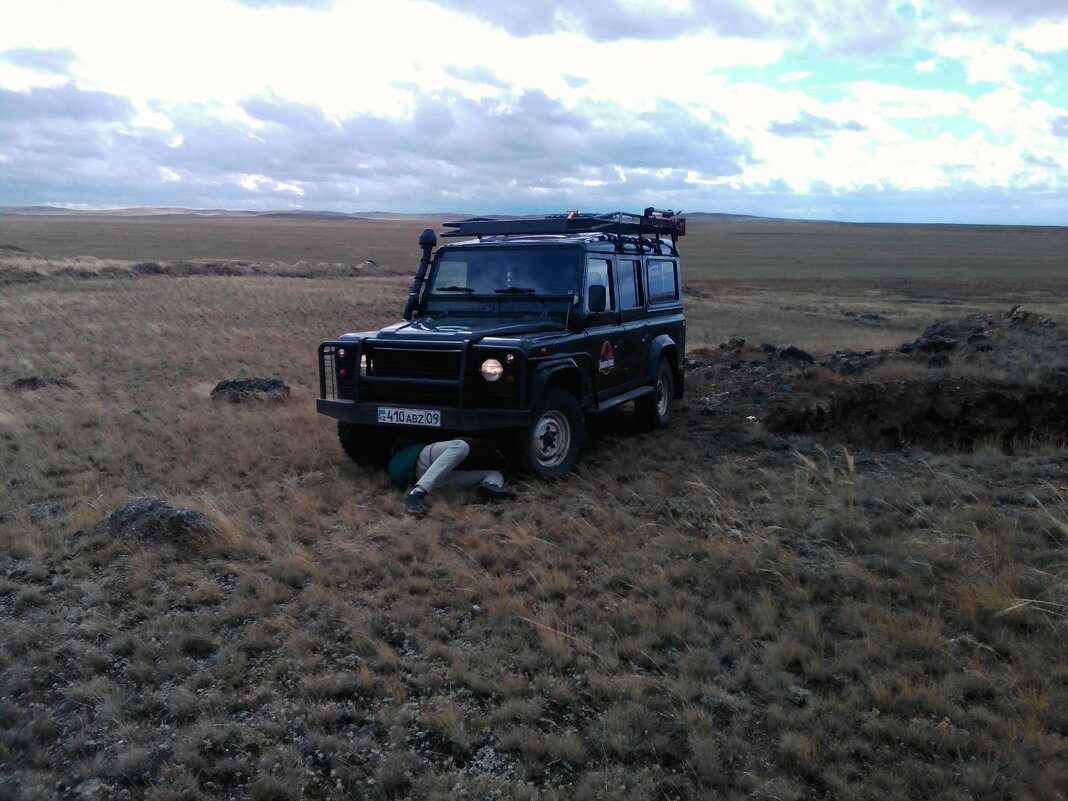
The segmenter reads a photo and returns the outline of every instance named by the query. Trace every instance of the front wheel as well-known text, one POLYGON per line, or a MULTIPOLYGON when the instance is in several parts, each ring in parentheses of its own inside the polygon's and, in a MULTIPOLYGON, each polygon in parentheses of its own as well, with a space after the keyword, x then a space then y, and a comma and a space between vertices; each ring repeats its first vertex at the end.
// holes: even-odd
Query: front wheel
POLYGON ((665 427, 671 422, 673 412, 674 386, 674 377, 670 365, 667 360, 662 358, 659 363, 655 381, 653 393, 640 399, 635 402, 635 409, 640 427, 645 430, 652 430, 665 427))
POLYGON ((337 427, 339 441, 346 455, 354 462, 362 466, 378 466, 389 462, 389 454, 392 438, 380 431, 375 426, 347 423, 339 421, 337 427))
POLYGON ((536 476, 543 479, 553 479, 564 475, 573 469, 581 454, 586 438, 585 418, 579 405, 574 396, 562 389, 551 389, 546 393, 542 402, 533 414, 533 424, 521 434, 520 453, 525 466, 536 476))

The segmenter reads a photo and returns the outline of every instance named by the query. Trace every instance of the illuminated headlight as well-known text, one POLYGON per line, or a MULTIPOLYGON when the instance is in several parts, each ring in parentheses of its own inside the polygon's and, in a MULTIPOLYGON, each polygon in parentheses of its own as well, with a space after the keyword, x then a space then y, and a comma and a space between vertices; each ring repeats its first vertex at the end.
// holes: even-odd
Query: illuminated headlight
POLYGON ((337 352, 337 355, 340 359, 344 359, 346 356, 346 352, 344 348, 339 348, 337 352))
POLYGON ((494 382, 500 379, 503 373, 503 367, 500 361, 494 358, 488 358, 482 364, 480 370, 482 377, 489 382, 494 382))
POLYGON ((366 354, 361 354, 359 371, 361 375, 366 375, 367 371, 367 358, 366 354))

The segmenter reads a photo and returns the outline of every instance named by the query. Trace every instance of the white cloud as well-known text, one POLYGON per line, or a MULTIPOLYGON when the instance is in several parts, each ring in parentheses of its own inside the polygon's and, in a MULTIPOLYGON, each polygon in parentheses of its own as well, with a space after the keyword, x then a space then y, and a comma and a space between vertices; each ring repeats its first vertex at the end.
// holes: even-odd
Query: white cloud
POLYGON ((1026 75, 1048 67, 1023 50, 1014 42, 1003 44, 988 44, 980 40, 955 38, 942 43, 939 47, 940 53, 947 58, 962 61, 966 68, 971 83, 986 82, 1013 84, 1026 75))
POLYGON ((1041 54, 1049 54, 1068 51, 1068 21, 1057 23, 1042 23, 1017 31, 1014 38, 1024 47, 1033 52, 1041 54))
POLYGON ((734 0, 714 5, 692 0, 604 0, 510 4, 495 0, 334 0, 189 0, 179 3, 96 0, 91 4, 40 0, 19 4, 0 38, 0 203, 22 186, 55 198, 56 187, 74 186, 91 195, 134 197, 154 185, 208 206, 285 203, 297 196, 305 207, 387 207, 514 208, 525 203, 562 203, 585 197, 642 198, 648 193, 684 196, 691 207, 781 191, 836 193, 1049 183, 1061 169, 1068 120, 1063 81, 1040 58, 1068 43, 1068 29, 1032 0, 1010 14, 991 0, 885 2, 877 0, 734 0), (881 80, 827 82, 833 68, 854 76, 877 64, 881 80), (893 85, 891 77, 919 71, 940 90, 893 85), (944 69, 949 61, 965 64, 972 86, 960 86, 959 70, 944 69), (972 121, 955 129, 944 118, 972 121))

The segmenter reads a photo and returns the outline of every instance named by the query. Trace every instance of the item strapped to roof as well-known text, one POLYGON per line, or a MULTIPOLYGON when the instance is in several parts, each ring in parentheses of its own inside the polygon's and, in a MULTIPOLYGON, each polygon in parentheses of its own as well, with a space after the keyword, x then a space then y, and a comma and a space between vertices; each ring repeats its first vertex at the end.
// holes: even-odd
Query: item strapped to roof
POLYGON ((456 229, 442 233, 442 237, 529 235, 570 235, 588 233, 600 233, 622 235, 655 236, 668 235, 674 241, 685 233, 685 219, 675 216, 677 212, 649 208, 641 215, 622 212, 600 214, 571 212, 546 216, 514 218, 476 217, 444 223, 443 227, 456 229))

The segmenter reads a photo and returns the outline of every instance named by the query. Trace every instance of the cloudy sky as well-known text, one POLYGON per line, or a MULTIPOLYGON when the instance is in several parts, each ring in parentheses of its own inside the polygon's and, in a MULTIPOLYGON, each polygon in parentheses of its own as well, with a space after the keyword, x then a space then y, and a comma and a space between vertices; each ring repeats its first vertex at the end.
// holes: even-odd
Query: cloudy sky
POLYGON ((281 0, 9 0, 0 29, 0 205, 134 206, 470 213, 635 209, 648 205, 740 214, 849 220, 1068 224, 1068 1, 1056 0, 281 0))

